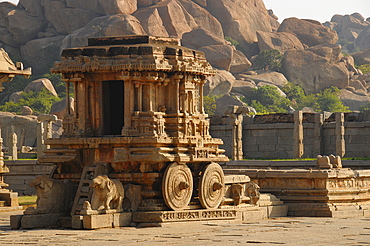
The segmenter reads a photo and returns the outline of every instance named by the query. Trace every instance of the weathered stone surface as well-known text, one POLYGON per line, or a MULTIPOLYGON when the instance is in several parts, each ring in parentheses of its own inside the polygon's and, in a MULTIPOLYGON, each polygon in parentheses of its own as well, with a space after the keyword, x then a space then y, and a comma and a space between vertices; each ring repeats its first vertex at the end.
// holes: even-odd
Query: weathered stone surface
MULTIPOLYGON (((257 84, 261 82, 263 82, 273 84, 279 87, 283 87, 288 82, 285 76, 281 73, 274 71, 267 71, 262 73, 254 75, 242 74, 242 76, 244 79, 248 79, 253 81, 257 84)), ((241 76, 240 74, 239 77, 241 76)))
POLYGON ((21 9, 26 10, 32 15, 37 16, 42 16, 43 14, 43 9, 41 3, 42 0, 19 0, 17 7, 21 9))
POLYGON ((370 64, 370 48, 367 49, 363 51, 351 54, 355 61, 355 62, 357 65, 370 64))
MULTIPOLYGON (((66 3, 68 7, 72 8, 76 8, 88 10, 99 14, 105 14, 105 11, 103 7, 100 2, 102 1, 100 0, 77 0, 79 1, 73 0, 65 0, 66 3)), ((45 0, 45 2, 50 1, 52 0, 45 0)))
POLYGON ((257 33, 258 41, 258 45, 261 51, 266 50, 276 49, 283 53, 287 50, 294 49, 304 49, 304 47, 300 40, 293 34, 292 33, 278 32, 268 32, 258 31, 257 33))
POLYGON ((270 19, 270 24, 273 32, 276 32, 278 29, 280 25, 279 21, 278 23, 278 18, 273 12, 273 10, 269 9, 268 11, 270 19))
POLYGON ((147 9, 140 10, 134 13, 134 15, 140 22, 143 28, 148 35, 154 35, 166 37, 170 35, 168 33, 167 31, 160 15, 157 8, 145 8, 147 9))
POLYGON ((130 14, 134 13, 137 9, 137 0, 99 0, 100 4, 103 6, 106 15, 123 14, 130 14))
POLYGON ((258 88, 254 82, 252 81, 236 80, 233 85, 231 92, 240 94, 247 98, 250 96, 253 90, 258 88))
MULTIPOLYGON (((62 1, 45 0, 43 6, 45 10, 45 16, 48 21, 53 25, 58 33, 63 34, 68 34, 68 33, 64 24, 65 20, 62 15, 62 10, 66 9, 67 7, 66 3, 62 1)), ((72 20, 69 21, 73 21, 74 17, 72 20)))
POLYGON ((366 95, 364 96, 368 95, 366 88, 366 83, 359 80, 351 79, 349 82, 349 86, 354 88, 355 89, 355 93, 361 95, 366 95))
POLYGON ((226 41, 222 38, 220 38, 216 36, 210 31, 200 28, 198 28, 183 34, 181 41, 181 44, 186 47, 190 48, 197 49, 204 46, 215 45, 225 45, 226 41))
POLYGON ((248 59, 241 51, 234 49, 233 48, 232 60, 230 66, 230 72, 234 74, 235 73, 239 73, 243 72, 247 69, 252 66, 252 64, 248 59))
POLYGON ((7 28, 3 27, 5 28, 0 28, 0 41, 10 46, 19 48, 19 44, 15 41, 14 36, 14 35, 9 32, 7 28))
POLYGON ((43 74, 48 73, 54 61, 60 60, 60 47, 65 36, 56 36, 54 37, 38 39, 31 40, 21 47, 20 51, 22 56, 27 63, 31 65, 34 72, 39 74, 43 74))
POLYGON ((223 95, 229 93, 235 81, 235 78, 231 73, 224 70, 218 70, 215 76, 209 77, 208 77, 207 81, 204 86, 204 94, 207 95, 214 94, 212 95, 217 95, 221 94, 223 95))
POLYGON ((303 44, 305 44, 309 46, 313 46, 323 44, 335 44, 338 40, 338 36, 336 32, 324 26, 320 23, 316 21, 310 20, 306 20, 295 18, 286 18, 281 24, 277 32, 286 32, 295 34, 303 44))
POLYGON ((0 5, 0 18, 1 20, 5 18, 9 12, 13 10, 18 9, 18 8, 15 4, 8 2, 1 2, 0 5))
MULTIPOLYGON (((223 28, 225 36, 231 37, 237 41, 242 45, 249 47, 253 47, 250 44, 257 42, 257 38, 256 31, 262 31, 271 32, 272 30, 270 23, 270 17, 262 0, 248 0, 244 1, 220 0, 215 0, 211 1, 209 0, 206 9, 219 20, 223 28)), ((256 50, 251 49, 246 51, 247 57, 256 54, 256 50)))
POLYGON ((37 33, 44 29, 46 26, 46 22, 42 18, 30 15, 26 11, 22 10, 12 10, 6 15, 5 20, 6 26, 10 33, 14 34, 14 40, 19 44, 24 44, 33 39, 37 37, 37 33))
POLYGON ((162 0, 137 0, 137 3, 138 7, 145 7, 156 4, 162 0))
MULTIPOLYGON (((1 133, 3 139, 7 140, 14 131, 18 137, 18 146, 36 146, 36 133, 37 123, 36 116, 22 116, 7 112, 0 112, 0 127, 2 131, 1 133)), ((7 146, 7 144, 5 141, 4 145, 7 146)))
MULTIPOLYGON (((189 13, 200 28, 210 31, 216 36, 220 38, 224 38, 224 33, 220 21, 217 19, 212 15, 204 8, 203 8, 197 4, 190 0, 178 0, 186 10, 189 13)), ((200 0, 198 1, 202 1, 204 0, 200 0)))
POLYGON ((335 63, 339 62, 343 56, 341 53, 341 46, 338 44, 327 44, 323 45, 319 45, 311 47, 308 49, 307 50, 312 52, 321 57, 325 58, 327 62, 334 64, 335 63))
MULTIPOLYGON (((180 2, 176 0, 171 0, 162 2, 152 7, 151 7, 137 11, 138 12, 133 15, 137 16, 145 31, 151 29, 148 27, 150 23, 148 18, 142 20, 140 17, 144 16, 150 16, 153 12, 155 13, 153 8, 157 9, 159 15, 162 20, 165 29, 169 36, 176 37, 181 37, 183 33, 188 32, 197 27, 197 23, 195 21, 188 12, 184 10, 184 8, 180 2), (142 13, 148 11, 151 13, 142 13)), ((147 33, 150 35, 157 35, 154 33, 147 33)))
POLYGON ((359 35, 355 43, 356 45, 356 46, 360 47, 361 50, 365 50, 369 48, 370 48, 370 25, 364 29, 363 30, 359 35))
POLYGON ((314 53, 308 50, 294 50, 285 52, 285 57, 282 62, 282 71, 288 80, 300 85, 303 87, 306 93, 316 93, 331 86, 335 86, 339 88, 347 88, 349 81, 349 72, 344 63, 331 64, 325 58, 314 53))
POLYGON ((357 39, 362 30, 363 29, 358 29, 350 28, 348 27, 339 33, 339 38, 342 39, 349 40, 347 41, 353 42, 357 39))
POLYGON ((62 44, 62 48, 65 48, 81 46, 86 46, 88 38, 94 37, 107 36, 119 36, 126 35, 145 34, 145 32, 141 26, 139 22, 134 16, 122 14, 117 15, 105 16, 96 18, 83 28, 80 29, 69 35, 64 39, 62 44), (126 28, 122 28, 123 25, 126 28))
POLYGON ((27 106, 23 106, 22 109, 22 115, 32 115, 33 113, 33 112, 32 108, 31 108, 27 106))
POLYGON ((52 94, 52 95, 57 96, 57 94, 50 80, 45 78, 41 78, 33 81, 28 84, 24 89, 25 92, 31 92, 29 91, 37 92, 42 91, 40 90, 45 89, 52 94))
MULTIPOLYGON (((57 119, 64 119, 64 118, 67 114, 67 107, 66 98, 62 100, 54 103, 51 108, 50 113, 55 115, 59 118, 57 119)), ((74 111, 74 98, 70 97, 70 113, 74 114, 73 113, 74 111)))
POLYGON ((225 95, 220 98, 216 99, 216 108, 215 115, 219 115, 221 116, 225 115, 225 112, 228 108, 229 107, 233 105, 238 106, 246 106, 246 104, 244 103, 236 97, 234 97, 229 95, 225 95))
POLYGON ((362 109, 360 107, 370 103, 370 97, 368 96, 360 95, 352 92, 346 89, 343 89, 341 90, 340 99, 343 101, 344 105, 348 106, 350 109, 351 110, 358 110, 362 109))
POLYGON ((66 8, 65 8, 60 11, 61 19, 63 25, 66 32, 66 33, 70 34, 74 31, 81 28, 85 27, 89 22, 98 17, 102 15, 100 15, 91 11, 82 9, 66 8))
POLYGON ((229 45, 210 45, 208 46, 204 46, 198 49, 200 51, 204 52, 205 55, 209 63, 216 68, 223 69, 227 71, 229 71, 232 60, 233 52, 233 48, 229 45))
POLYGON ((21 99, 21 93, 24 91, 18 91, 20 92, 15 92, 10 95, 9 97, 9 101, 15 102, 15 103, 19 102, 19 99, 21 99))
POLYGON ((345 15, 341 20, 341 25, 342 31, 348 28, 359 29, 363 29, 369 25, 370 23, 366 22, 362 16, 362 18, 358 16, 351 14, 353 15, 345 15))

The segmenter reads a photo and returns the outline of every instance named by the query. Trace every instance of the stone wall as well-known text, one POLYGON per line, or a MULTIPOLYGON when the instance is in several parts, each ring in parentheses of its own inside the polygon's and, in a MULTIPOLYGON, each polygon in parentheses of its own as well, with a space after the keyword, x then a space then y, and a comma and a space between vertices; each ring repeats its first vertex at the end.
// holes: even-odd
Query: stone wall
MULTIPOLYGON (((319 114, 303 114, 303 146, 304 152, 301 158, 314 158, 319 154, 323 155, 338 154, 341 150, 341 137, 344 138, 344 157, 362 157, 370 158, 370 153, 369 149, 370 141, 370 119, 366 116, 368 112, 363 113, 345 113, 343 125, 344 127, 344 136, 340 129, 341 123, 336 121, 336 115, 329 113, 321 114, 323 119, 322 124, 319 124, 317 118, 319 114)), ((276 115, 257 116, 254 118, 248 116, 244 117, 243 126, 243 157, 249 159, 286 159, 295 158, 294 151, 294 121, 293 114, 274 114, 276 115)), ((232 129, 228 122, 226 117, 218 118, 217 120, 211 119, 211 125, 210 132, 213 137, 221 138, 225 143, 220 147, 226 150, 226 155, 231 157, 231 146, 232 129)))
POLYGON ((53 169, 54 165, 52 164, 38 164, 36 160, 19 160, 15 161, 6 161, 5 164, 9 169, 10 173, 4 173, 4 179, 5 183, 9 184, 8 188, 14 191, 19 193, 19 195, 35 195, 36 193, 35 189, 29 186, 30 182, 35 179, 36 176, 41 175, 49 175, 50 171, 53 169))

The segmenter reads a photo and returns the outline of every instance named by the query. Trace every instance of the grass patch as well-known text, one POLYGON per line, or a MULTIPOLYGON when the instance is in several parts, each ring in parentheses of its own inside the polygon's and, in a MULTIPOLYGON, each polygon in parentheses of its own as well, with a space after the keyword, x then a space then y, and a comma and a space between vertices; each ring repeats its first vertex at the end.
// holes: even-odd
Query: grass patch
POLYGON ((19 198, 18 196, 19 205, 35 205, 36 203, 37 196, 20 196, 19 198))

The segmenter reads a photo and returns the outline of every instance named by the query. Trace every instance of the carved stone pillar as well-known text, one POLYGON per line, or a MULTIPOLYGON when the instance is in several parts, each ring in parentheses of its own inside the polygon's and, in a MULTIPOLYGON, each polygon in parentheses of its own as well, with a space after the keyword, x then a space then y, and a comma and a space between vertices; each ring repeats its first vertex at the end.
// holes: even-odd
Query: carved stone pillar
POLYGON ((2 150, 3 146, 3 140, 1 136, 1 128, 0 131, 0 190, 4 188, 10 186, 4 182, 3 172, 4 173, 10 172, 7 166, 4 163, 3 157, 4 155, 2 150))
POLYGON ((314 134, 313 155, 313 156, 317 156, 321 154, 323 154, 323 148, 322 141, 323 135, 322 137, 323 132, 322 130, 324 119, 324 115, 320 113, 315 115, 315 121, 314 134))
POLYGON ((9 140, 10 138, 9 150, 9 154, 10 152, 11 158, 12 160, 16 160, 18 159, 18 155, 17 140, 17 134, 13 132, 10 137, 9 140))
POLYGON ((293 158, 300 158, 302 157, 304 153, 303 136, 303 115, 302 111, 295 111, 294 114, 294 126, 293 137, 294 141, 293 148, 293 158))
POLYGON ((242 134, 242 130, 243 115, 247 114, 249 112, 249 108, 245 107, 235 106, 229 106, 225 113, 229 117, 230 121, 229 122, 232 127, 232 160, 242 160, 243 158, 243 153, 242 134))
POLYGON ((52 122, 56 121, 57 117, 54 115, 39 115, 37 118, 39 122, 38 126, 37 137, 37 154, 38 158, 42 156, 45 149, 49 149, 50 147, 49 145, 45 145, 45 140, 52 137, 52 122))
POLYGON ((335 133, 336 135, 336 155, 341 156, 339 157, 344 157, 345 153, 345 141, 344 136, 345 132, 344 121, 344 113, 335 113, 336 127, 335 133))

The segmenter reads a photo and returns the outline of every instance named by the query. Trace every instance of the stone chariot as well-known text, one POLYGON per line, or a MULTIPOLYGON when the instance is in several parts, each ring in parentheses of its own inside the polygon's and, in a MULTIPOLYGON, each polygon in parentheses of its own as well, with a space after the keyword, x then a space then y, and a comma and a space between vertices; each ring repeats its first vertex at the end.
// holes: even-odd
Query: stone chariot
POLYGON ((211 137, 209 133, 209 122, 203 108, 203 86, 208 75, 213 75, 215 72, 205 58, 203 53, 180 46, 177 39, 146 36, 125 36, 127 37, 90 38, 88 47, 67 49, 63 51, 61 61, 55 63, 52 73, 62 73, 67 89, 67 97, 73 87, 75 99, 74 112, 70 111, 64 121, 64 132, 61 138, 47 140, 50 147, 39 161, 55 163, 57 167, 50 178, 62 180, 67 179, 80 182, 72 214, 77 214, 82 208, 83 200, 88 200, 90 196, 83 193, 84 174, 95 171, 92 167, 105 166, 104 173, 111 178, 118 179, 124 184, 141 185, 141 201, 137 210, 158 210, 163 209, 182 210, 192 207, 217 208, 222 201, 225 191, 224 172, 218 163, 228 161, 223 150, 218 148, 222 141, 211 137))

